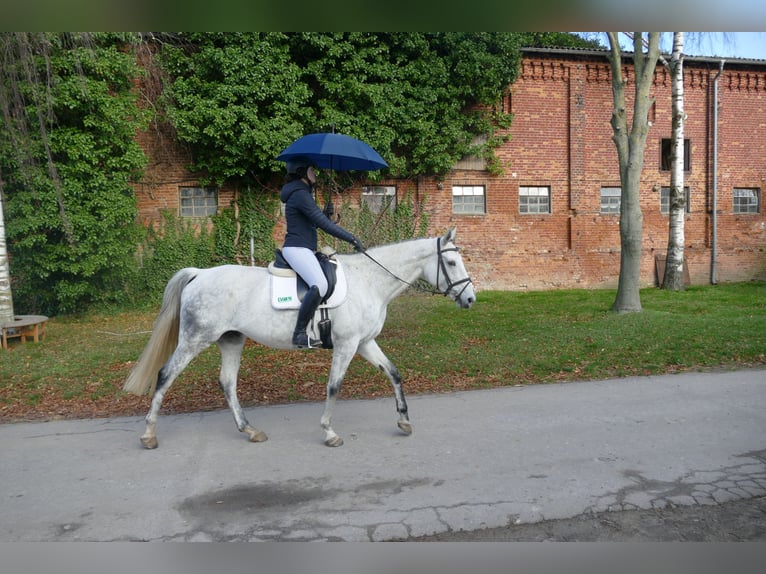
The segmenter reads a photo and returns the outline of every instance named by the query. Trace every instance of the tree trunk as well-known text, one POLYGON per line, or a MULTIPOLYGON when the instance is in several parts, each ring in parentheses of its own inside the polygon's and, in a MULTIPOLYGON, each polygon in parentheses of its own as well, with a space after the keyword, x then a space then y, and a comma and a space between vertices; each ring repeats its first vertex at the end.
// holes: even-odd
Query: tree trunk
POLYGON ((0 178, 0 326, 14 320, 14 312, 10 277, 9 262, 6 239, 3 211, 3 204, 2 181, 0 178))
MULTIPOLYGON (((639 188, 641 172, 641 166, 632 161, 621 173, 622 192, 620 210, 620 234, 621 246, 620 269, 617 294, 612 310, 621 313, 641 311, 640 290, 643 218, 639 200, 639 188)), ((643 162, 642 158, 638 161, 643 162)))
POLYGON ((623 76, 621 50, 617 33, 609 32, 609 36, 613 94, 613 113, 611 121, 620 169, 621 189, 620 222, 621 256, 617 295, 611 310, 620 313, 641 311, 640 288, 643 216, 640 205, 640 183, 643 166, 645 144, 648 133, 648 113, 653 100, 649 95, 659 54, 659 33, 652 32, 648 34, 647 53, 643 53, 643 35, 638 32, 633 33, 634 52, 635 90, 632 125, 629 131, 625 99, 625 88, 627 81, 623 76))
POLYGON ((684 254, 684 227, 685 205, 684 180, 684 102, 683 79, 683 54, 684 32, 674 32, 673 50, 670 62, 672 99, 671 179, 669 197, 669 227, 668 242, 665 272, 661 288, 678 291, 684 289, 684 276, 683 272, 684 254))

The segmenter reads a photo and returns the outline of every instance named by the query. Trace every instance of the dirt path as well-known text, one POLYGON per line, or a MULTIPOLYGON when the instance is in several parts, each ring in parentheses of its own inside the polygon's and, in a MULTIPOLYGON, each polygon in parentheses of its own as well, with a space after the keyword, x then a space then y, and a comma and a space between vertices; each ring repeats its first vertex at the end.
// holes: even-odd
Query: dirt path
POLYGON ((636 510, 585 515, 569 519, 555 520, 468 532, 449 532, 433 536, 417 538, 411 541, 511 541, 522 542, 526 541, 659 542, 688 541, 703 542, 766 541, 766 496, 713 505, 697 505, 651 510, 636 510))

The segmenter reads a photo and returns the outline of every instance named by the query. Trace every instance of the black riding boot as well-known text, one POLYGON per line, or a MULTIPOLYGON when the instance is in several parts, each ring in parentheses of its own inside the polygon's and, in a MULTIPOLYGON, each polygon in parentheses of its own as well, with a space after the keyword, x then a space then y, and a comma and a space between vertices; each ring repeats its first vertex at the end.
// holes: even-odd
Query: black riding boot
POLYGON ((312 286, 304 297, 299 310, 295 329, 293 334, 292 343, 299 348, 316 347, 321 346, 321 341, 311 338, 307 333, 307 328, 309 323, 313 317, 321 300, 321 296, 317 286, 312 286))

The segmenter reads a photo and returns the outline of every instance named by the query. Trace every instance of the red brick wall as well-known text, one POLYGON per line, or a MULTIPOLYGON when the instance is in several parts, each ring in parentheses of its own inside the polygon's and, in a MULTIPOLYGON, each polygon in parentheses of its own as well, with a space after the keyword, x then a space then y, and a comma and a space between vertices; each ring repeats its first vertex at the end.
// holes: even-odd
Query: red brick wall
MULTIPOLYGON (((187 167, 191 162, 191 154, 179 144, 166 128, 152 126, 149 130, 138 134, 137 139, 149 159, 142 182, 134 185, 139 213, 139 220, 144 225, 152 225, 160 221, 162 212, 169 211, 177 216, 180 216, 180 188, 185 187, 196 187, 200 185, 199 176, 188 171, 187 167)), ((219 209, 229 206, 234 196, 233 189, 225 187, 218 192, 219 209)))
MULTIPOLYGON (((469 268, 481 287, 503 289, 542 289, 562 287, 614 287, 618 283, 620 255, 619 216, 600 214, 600 187, 620 185, 619 170, 610 121, 613 106, 610 71, 605 59, 601 61, 534 54, 524 58, 520 79, 512 86, 508 104, 514 116, 510 141, 498 153, 508 168, 499 178, 477 173, 456 172, 446 181, 433 222, 436 228, 455 224, 459 229, 459 239, 472 259, 469 268), (487 214, 483 216, 454 216, 448 208, 450 183, 469 179, 487 185, 487 214), (551 186, 551 215, 521 215, 518 206, 519 186, 542 185, 551 186)), ((736 281, 762 277, 765 265, 766 218, 762 215, 732 215, 732 187, 762 187, 766 173, 766 68, 756 72, 724 69, 720 82, 718 217, 718 281, 736 281)), ((691 169, 685 173, 684 185, 690 187, 690 211, 685 220, 685 250, 692 282, 700 285, 710 281, 711 254, 712 132, 712 79, 718 71, 717 64, 694 65, 687 62, 685 66, 685 138, 691 141, 691 169)), ((652 95, 656 98, 645 153, 640 199, 644 216, 643 237, 642 285, 656 283, 655 256, 666 254, 669 217, 660 213, 660 187, 670 185, 670 172, 660 170, 661 139, 671 137, 671 90, 669 73, 661 65, 657 68, 652 95)), ((627 90, 630 118, 633 85, 630 81, 627 90)))
MULTIPOLYGON (((600 187, 620 187, 619 170, 610 121, 613 106, 610 69, 604 56, 526 53, 519 78, 504 104, 514 115, 509 141, 497 152, 506 167, 503 175, 491 176, 485 171, 455 170, 439 186, 435 180, 396 182, 400 198, 410 191, 425 198, 433 234, 454 225, 469 269, 479 289, 544 289, 568 287, 616 287, 619 274, 620 254, 619 215, 600 215, 600 187), (456 215, 452 213, 452 185, 484 185, 486 189, 486 215, 456 215), (519 213, 519 186, 551 186, 551 214, 524 215, 519 213)), ((719 79, 720 105, 718 171, 717 279, 722 282, 765 278, 766 216, 733 214, 733 187, 754 187, 762 190, 766 179, 766 67, 728 63, 719 79)), ((691 205, 685 220, 685 251, 693 284, 710 283, 712 226, 712 120, 713 78, 718 72, 718 63, 685 59, 685 138, 691 141, 691 170, 685 173, 685 185, 690 187, 691 205)), ((661 139, 671 137, 671 90, 669 73, 658 64, 652 94, 656 99, 645 151, 640 200, 644 218, 643 234, 642 285, 655 285, 655 256, 666 253, 669 219, 660 213, 660 187, 670 184, 670 172, 660 170, 661 139)), ((152 160, 144 183, 136 187, 141 219, 145 222, 156 220, 160 209, 178 209, 178 187, 197 183, 185 170, 190 156, 169 135, 153 130, 141 135, 139 139, 152 160)), ((632 115, 632 70, 626 70, 629 120, 632 115)), ((282 242, 284 223, 280 218, 273 234, 278 244, 282 242)), ((228 206, 232 197, 231 191, 221 190, 219 206, 228 206)), ((358 197, 359 189, 349 192, 358 197)))
MULTIPOLYGON (((167 123, 154 123, 145 131, 137 134, 136 139, 149 160, 142 181, 134 185, 140 222, 147 226, 155 224, 160 221, 162 212, 168 211, 176 215, 180 215, 180 187, 195 187, 200 185, 199 175, 190 172, 188 168, 192 160, 191 154, 177 140, 173 130, 167 123)), ((136 52, 137 63, 147 72, 136 80, 136 86, 147 99, 158 98, 161 92, 162 73, 154 61, 154 50, 147 49, 136 52)), ((219 191, 219 208, 229 206, 233 197, 233 190, 225 188, 219 191)))

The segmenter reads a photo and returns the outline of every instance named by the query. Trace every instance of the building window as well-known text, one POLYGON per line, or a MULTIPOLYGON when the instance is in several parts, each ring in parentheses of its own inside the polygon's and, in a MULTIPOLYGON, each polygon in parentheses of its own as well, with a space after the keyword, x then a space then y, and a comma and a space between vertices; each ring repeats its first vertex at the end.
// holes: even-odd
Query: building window
POLYGON ((453 214, 482 214, 486 213, 485 204, 485 187, 481 185, 472 186, 468 185, 457 185, 452 187, 453 205, 453 214))
MULTIPOLYGON (((670 196, 670 187, 662 187, 660 200, 661 204, 661 214, 669 214, 670 196)), ((688 186, 684 186, 684 192, 685 204, 684 209, 685 213, 690 213, 690 189, 688 186)))
POLYGON ((760 213, 760 189, 756 188, 734 188, 733 193, 733 212, 739 214, 745 214, 760 213))
POLYGON ((621 191, 621 187, 601 187, 600 214, 620 214, 621 191))
MULTIPOLYGON (((466 155, 453 165, 453 169, 462 170, 485 171, 487 168, 487 160, 477 155, 466 155)), ((487 135, 479 135, 474 138, 472 142, 472 147, 482 147, 486 145, 487 139, 487 135)))
POLYGON ((217 188, 183 187, 180 190, 180 211, 182 217, 205 217, 217 215, 218 199, 217 188))
POLYGON ((394 213, 396 206, 396 186, 366 186, 362 188, 361 201, 372 213, 378 214, 385 210, 394 213))
MULTIPOLYGON (((663 138, 661 141, 661 170, 666 171, 670 171, 672 168, 671 158, 672 144, 671 146, 672 140, 668 138, 663 138)), ((690 171, 690 157, 691 145, 689 139, 684 139, 684 157, 683 170, 686 172, 690 171)))
POLYGON ((523 186, 519 188, 519 212, 522 214, 538 214, 543 213, 547 214, 551 213, 550 191, 550 187, 533 187, 523 186))

